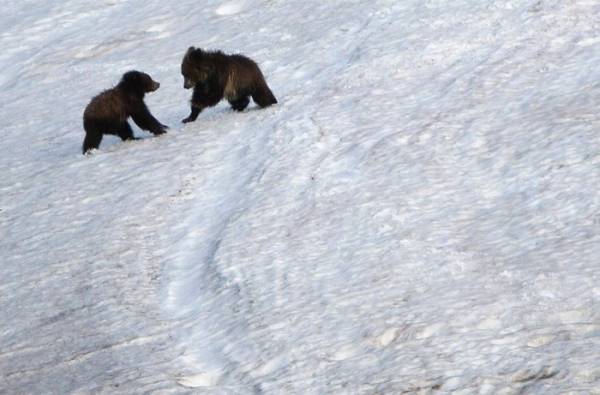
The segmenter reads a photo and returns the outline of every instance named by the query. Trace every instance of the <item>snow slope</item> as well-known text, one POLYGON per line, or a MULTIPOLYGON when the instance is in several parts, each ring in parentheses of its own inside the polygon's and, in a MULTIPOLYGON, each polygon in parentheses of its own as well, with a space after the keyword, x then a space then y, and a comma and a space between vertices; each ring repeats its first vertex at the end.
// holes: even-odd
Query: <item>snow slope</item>
POLYGON ((0 160, 0 393, 303 393, 495 393, 600 393, 600 171, 599 105, 600 101, 600 5, 595 1, 521 0, 367 0, 293 1, 269 0, 193 1, 124 0, 39 2, 25 0, 3 4, 0 62, 0 103, 3 131, 0 160), (178 63, 189 45, 245 53, 259 62, 280 104, 269 109, 234 113, 224 104, 203 112, 195 124, 180 125, 189 110, 178 63), (172 130, 158 139, 136 129, 146 139, 125 144, 109 136, 93 156, 81 156, 81 112, 92 96, 115 83, 131 67, 150 73, 162 86, 146 100, 154 114, 172 130))

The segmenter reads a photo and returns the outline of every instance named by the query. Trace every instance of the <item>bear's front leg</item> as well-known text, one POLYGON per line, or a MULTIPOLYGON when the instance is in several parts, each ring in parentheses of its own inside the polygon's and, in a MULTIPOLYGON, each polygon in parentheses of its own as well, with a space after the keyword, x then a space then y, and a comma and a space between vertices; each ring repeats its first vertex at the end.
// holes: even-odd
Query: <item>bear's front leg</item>
POLYGON ((134 109, 134 111, 130 114, 133 120, 141 129, 149 131, 155 135, 160 135, 166 133, 165 129, 165 125, 161 124, 150 112, 143 102, 138 104, 138 108, 134 109))
POLYGON ((189 116, 182 120, 183 123, 187 123, 195 121, 202 110, 202 109, 193 105, 191 107, 191 112, 189 116))

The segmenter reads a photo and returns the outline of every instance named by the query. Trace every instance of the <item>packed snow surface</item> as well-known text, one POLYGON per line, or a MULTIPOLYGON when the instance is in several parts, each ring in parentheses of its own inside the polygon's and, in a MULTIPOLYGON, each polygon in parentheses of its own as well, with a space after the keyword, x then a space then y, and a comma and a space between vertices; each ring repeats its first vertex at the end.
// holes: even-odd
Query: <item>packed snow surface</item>
POLYGON ((595 0, 304 0, 166 1, 162 0, 42 1, 23 0, 2 3, 0 42, 0 100, 2 131, 0 152, 0 392, 12 394, 122 393, 315 394, 327 393, 600 394, 600 4, 595 0), (179 62, 189 45, 247 54, 259 63, 280 104, 236 114, 224 103, 203 112, 194 124, 179 123, 189 113, 189 91, 184 91, 179 62), (135 129, 144 140, 125 143, 108 136, 93 155, 81 156, 83 109, 93 95, 113 85, 130 68, 149 72, 162 86, 146 100, 153 114, 172 129, 160 138, 135 129))

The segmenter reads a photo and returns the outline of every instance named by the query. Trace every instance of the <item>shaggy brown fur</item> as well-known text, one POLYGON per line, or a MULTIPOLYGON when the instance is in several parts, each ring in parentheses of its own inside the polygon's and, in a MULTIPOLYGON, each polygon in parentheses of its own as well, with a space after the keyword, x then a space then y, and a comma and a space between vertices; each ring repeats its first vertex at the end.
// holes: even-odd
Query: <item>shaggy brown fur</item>
POLYGON ((254 102, 263 108, 278 102, 268 86, 260 69, 254 61, 242 55, 227 55, 219 51, 205 51, 190 46, 182 61, 181 70, 184 80, 184 89, 194 88, 191 103, 191 114, 181 122, 185 123, 195 121, 199 114, 204 108, 214 106, 224 98, 228 101, 234 110, 243 111, 249 103, 250 95, 254 102))
POLYGON ((83 116, 83 123, 86 134, 83 144, 83 154, 93 149, 98 148, 104 134, 111 134, 119 136, 123 141, 136 139, 127 120, 130 116, 142 130, 147 130, 156 135, 164 134, 166 127, 153 117, 143 100, 146 93, 155 91, 159 88, 160 84, 152 79, 149 75, 138 71, 129 71, 123 75, 121 80, 117 86, 101 93, 92 99, 85 109, 83 116))

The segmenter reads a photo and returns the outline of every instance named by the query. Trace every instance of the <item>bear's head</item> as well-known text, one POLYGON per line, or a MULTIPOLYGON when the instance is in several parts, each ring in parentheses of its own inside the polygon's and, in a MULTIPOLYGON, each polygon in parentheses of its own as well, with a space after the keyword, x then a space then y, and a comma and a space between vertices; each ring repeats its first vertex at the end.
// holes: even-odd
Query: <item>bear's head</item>
POLYGON ((122 78, 118 86, 122 89, 130 93, 137 95, 144 96, 144 94, 156 91, 160 87, 160 83, 157 82, 152 79, 151 76, 145 73, 133 70, 125 73, 122 78))
POLYGON ((197 49, 192 46, 187 51, 182 61, 181 68, 181 72, 184 79, 184 88, 187 89, 193 88, 196 84, 205 82, 214 71, 214 66, 206 52, 201 49, 197 49))

